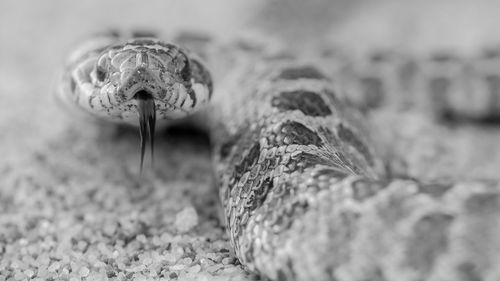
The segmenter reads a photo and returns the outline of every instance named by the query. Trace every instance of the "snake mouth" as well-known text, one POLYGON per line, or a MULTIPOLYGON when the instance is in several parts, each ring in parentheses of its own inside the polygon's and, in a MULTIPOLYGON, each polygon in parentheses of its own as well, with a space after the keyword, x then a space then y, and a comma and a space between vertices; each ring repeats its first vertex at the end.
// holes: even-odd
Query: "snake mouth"
POLYGON ((151 161, 153 164, 154 148, 154 139, 155 131, 156 115, 155 104, 154 99, 152 94, 144 90, 140 90, 133 96, 137 103, 138 113, 139 117, 141 149, 140 166, 140 171, 142 174, 146 145, 149 139, 151 154, 151 161))

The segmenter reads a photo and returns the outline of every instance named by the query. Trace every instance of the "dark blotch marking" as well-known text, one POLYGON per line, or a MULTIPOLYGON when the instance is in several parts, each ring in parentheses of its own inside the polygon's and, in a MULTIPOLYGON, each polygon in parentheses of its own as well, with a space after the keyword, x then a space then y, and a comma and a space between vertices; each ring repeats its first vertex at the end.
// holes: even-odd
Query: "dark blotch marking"
MULTIPOLYGON (((249 164, 252 163, 252 164, 257 163, 260 153, 260 144, 257 142, 254 143, 254 144, 245 158, 245 159, 249 164)), ((250 166, 252 166, 251 164, 250 166)))
POLYGON ((235 166, 236 176, 235 175, 236 180, 239 180, 240 178, 245 172, 250 170, 252 166, 256 164, 258 160, 260 153, 260 144, 256 141, 253 146, 250 149, 247 155, 243 158, 239 164, 235 166))
POLYGON ((274 79, 277 80, 286 80, 307 79, 312 79, 327 80, 326 76, 322 73, 316 68, 311 66, 303 66, 299 67, 286 68, 274 79))
MULTIPOLYGON (((275 211, 274 217, 269 222, 273 229, 274 234, 279 233, 287 229, 289 229, 293 222, 297 221, 309 208, 309 203, 306 201, 296 201, 288 204, 286 208, 280 208, 272 211, 275 211)), ((290 183, 284 183, 283 189, 287 190, 287 193, 292 188, 288 186, 290 183)))
POLYGON ((259 187, 257 188, 256 188, 254 192, 259 204, 258 205, 260 206, 266 198, 269 192, 267 192, 273 188, 273 181, 271 177, 267 176, 257 185, 259 187))
POLYGON ((453 221, 453 216, 441 213, 430 213, 420 218, 413 227, 412 235, 407 243, 408 247, 407 252, 407 263, 409 265, 423 276, 425 276, 432 272, 435 260, 439 258, 440 253, 446 253, 448 248, 449 230, 450 226, 453 221))
POLYGON ((282 111, 286 111, 299 110, 305 115, 310 116, 327 116, 332 114, 331 110, 320 95, 320 94, 311 91, 299 90, 295 90, 297 91, 282 92, 277 96, 273 97, 271 104, 272 106, 277 108, 282 111))
POLYGON ((452 83, 449 78, 445 77, 437 77, 435 78, 431 78, 428 85, 430 94, 431 94, 431 98, 436 109, 438 110, 442 110, 446 107, 447 101, 447 96, 452 83))
POLYGON ((267 176, 262 176, 252 183, 252 191, 249 195, 250 198, 249 203, 246 207, 247 211, 251 212, 255 210, 261 206, 267 197, 269 191, 273 189, 273 182, 271 177, 267 176))
POLYGON ((474 215, 479 217, 483 217, 490 216, 497 213, 500 206, 500 195, 494 191, 492 192, 487 192, 483 193, 475 194, 466 199, 464 204, 468 214, 474 215))
POLYGON ((363 77, 359 79, 364 91, 363 96, 367 99, 364 103, 364 108, 362 109, 376 108, 380 107, 384 99, 384 83, 382 79, 378 77, 363 77))
MULTIPOLYGON (((334 166, 339 166, 332 161, 328 159, 320 157, 320 156, 304 152, 302 152, 297 156, 286 163, 285 166, 291 173, 297 171, 301 173, 306 169, 317 165, 334 166)), ((342 167, 337 167, 340 169, 342 167)))
POLYGON ((276 135, 274 135, 274 139, 270 142, 272 146, 277 146, 293 144, 303 145, 307 145, 311 144, 320 147, 323 145, 322 141, 319 135, 315 132, 311 130, 304 125, 298 122, 294 121, 286 121, 281 124, 280 133, 276 135))
POLYGON ((496 59, 500 58, 500 48, 496 47, 498 48, 486 48, 481 51, 480 57, 486 59, 496 59))
POLYGON ((481 276, 480 270, 478 267, 471 263, 466 262, 458 266, 458 270, 463 278, 460 280, 477 281, 482 281, 483 279, 481 276))
POLYGON ((458 59, 454 54, 447 52, 442 52, 437 52, 431 55, 430 60, 434 62, 441 63, 451 62, 458 61, 458 59))
MULTIPOLYGON (((260 154, 260 145, 257 140, 258 136, 255 131, 249 129, 248 125, 245 125, 234 134, 230 135, 224 143, 219 147, 218 152, 221 161, 226 162, 229 164, 228 168, 233 169, 231 182, 238 182, 243 174, 247 171, 250 171, 257 162, 260 154), (237 151, 232 151, 235 146, 242 148, 241 150, 237 151), (238 151, 249 151, 246 155, 238 151), (233 162, 238 161, 237 164, 233 162)), ((230 184, 229 188, 232 189, 235 185, 230 184)))
POLYGON ((338 132, 338 135, 340 139, 349 144, 362 154, 364 158, 368 163, 369 165, 373 166, 374 164, 374 159, 373 159, 371 154, 367 147, 361 139, 359 139, 355 133, 341 123, 337 128, 338 132))
POLYGON ((390 61, 393 55, 392 53, 382 50, 380 50, 370 54, 369 59, 371 62, 376 63, 380 63, 388 61, 390 61))
MULTIPOLYGON (((268 172, 276 168, 281 158, 277 156, 267 159, 262 162, 258 162, 262 149, 259 142, 255 140, 248 143, 245 150, 249 153, 240 156, 236 155, 230 157, 232 148, 242 140, 256 139, 256 132, 249 132, 243 131, 241 136, 236 135, 227 142, 221 146, 219 154, 224 158, 231 157, 234 159, 241 159, 234 167, 234 171, 232 177, 230 189, 235 188, 245 173, 250 172, 259 165, 257 174, 253 172, 239 191, 249 197, 246 208, 248 212, 258 209, 262 205, 270 191, 275 188, 271 177, 268 172)), ((285 136, 294 144, 312 144, 321 145, 321 139, 313 132, 300 123, 290 121, 281 124, 281 133, 273 137, 282 141, 285 136)), ((311 154, 302 153, 290 159, 287 166, 294 170, 302 170, 308 167, 323 163, 326 165, 331 164, 329 160, 311 154)), ((273 147, 280 146, 277 144, 273 145, 273 147)))

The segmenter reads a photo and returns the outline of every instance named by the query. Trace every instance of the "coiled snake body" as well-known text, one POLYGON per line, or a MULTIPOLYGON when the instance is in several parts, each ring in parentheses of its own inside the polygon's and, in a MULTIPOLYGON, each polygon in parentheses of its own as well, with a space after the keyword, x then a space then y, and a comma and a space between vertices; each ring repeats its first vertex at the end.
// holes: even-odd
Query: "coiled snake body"
MULTIPOLYGON (((199 57, 184 48, 152 38, 141 37, 125 39, 111 34, 94 38, 77 50, 70 59, 61 83, 60 98, 68 105, 101 118, 140 125, 143 157, 146 135, 154 135, 155 122, 187 116, 206 105, 211 109, 207 122, 214 145, 214 160, 228 231, 238 259, 248 269, 273 280, 498 280, 500 273, 495 264, 500 255, 498 240, 499 200, 499 185, 495 182, 462 182, 450 184, 425 184, 414 180, 389 178, 381 161, 374 151, 361 116, 341 101, 341 93, 336 82, 322 72, 316 65, 280 52, 270 52, 242 44, 235 44, 220 48, 205 40, 176 39, 182 45, 191 45, 208 64, 208 69, 199 57), (207 105, 213 90, 211 105, 207 105)), ((453 82, 435 74, 431 89, 444 89, 453 82)), ((451 60, 437 59, 434 63, 449 65, 451 60)), ((491 111, 477 111, 473 114, 491 115, 491 111)), ((451 105, 448 110, 461 112, 451 105)))

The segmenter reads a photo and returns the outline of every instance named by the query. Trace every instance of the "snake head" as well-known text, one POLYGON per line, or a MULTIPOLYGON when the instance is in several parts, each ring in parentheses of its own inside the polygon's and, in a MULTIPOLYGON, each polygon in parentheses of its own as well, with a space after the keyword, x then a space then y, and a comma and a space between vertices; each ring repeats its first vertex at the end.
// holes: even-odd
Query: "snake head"
POLYGON ((138 114, 141 139, 141 162, 140 166, 142 171, 146 140, 150 139, 151 155, 153 157, 155 123, 157 118, 162 119, 172 119, 184 117, 196 111, 200 106, 208 102, 212 89, 212 84, 208 71, 204 69, 202 64, 179 47, 153 39, 145 38, 137 38, 130 41, 112 46, 98 57, 91 75, 92 82, 101 88, 101 95, 108 97, 108 106, 112 107, 116 105, 117 111, 122 117, 130 116, 130 108, 137 108, 131 112, 138 114))
POLYGON ((137 38, 126 42, 113 45, 104 50, 97 58, 89 75, 92 84, 98 93, 100 106, 111 119, 120 119, 129 123, 137 124, 137 116, 141 115, 137 101, 139 97, 153 100, 154 109, 152 110, 159 119, 172 119, 181 118, 193 113, 208 102, 212 91, 212 82, 208 72, 200 61, 176 45, 170 44, 152 38, 137 38))
POLYGON ((144 155, 146 139, 150 138, 152 155, 153 153, 153 139, 156 120, 165 120, 185 117, 195 112, 209 101, 212 91, 212 81, 208 71, 196 56, 177 46, 152 38, 139 37, 126 41, 121 41, 115 36, 97 37, 83 45, 70 58, 70 67, 66 74, 60 96, 63 100, 68 101, 92 115, 108 120, 139 125, 141 136, 141 169, 144 155))

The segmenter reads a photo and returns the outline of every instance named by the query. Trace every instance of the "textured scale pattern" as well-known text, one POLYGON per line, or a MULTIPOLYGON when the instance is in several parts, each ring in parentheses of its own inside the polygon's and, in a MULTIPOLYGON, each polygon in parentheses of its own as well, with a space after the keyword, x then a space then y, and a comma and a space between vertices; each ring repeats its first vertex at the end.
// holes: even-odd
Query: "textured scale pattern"
MULTIPOLYGON (((381 66, 388 62, 382 56, 366 62, 365 75, 346 76, 345 68, 340 72, 281 53, 268 52, 263 48, 238 43, 220 46, 207 39, 180 37, 175 41, 187 46, 206 60, 215 82, 208 125, 214 146, 214 163, 227 226, 237 257, 246 268, 272 280, 498 280, 500 276, 496 264, 500 258, 499 230, 500 216, 499 183, 484 181, 428 184, 413 180, 389 178, 368 134, 361 115, 341 101, 345 87, 360 92, 368 83, 378 98, 364 95, 365 106, 371 106, 389 92, 388 82, 397 82, 400 86, 406 82, 389 75, 399 64, 393 63, 388 67, 381 66), (345 85, 338 85, 337 77, 328 75, 329 70, 342 77, 345 85)), ((421 64, 419 72, 412 73, 431 95, 441 95, 436 110, 450 110, 457 114, 469 115, 460 110, 461 101, 451 104, 451 87, 462 81, 449 70, 456 67, 455 59, 442 58, 421 64)), ((489 117, 497 111, 478 106, 472 117, 489 117)), ((194 79, 211 90, 211 79, 201 70, 194 79)), ((77 83, 68 94, 78 95, 77 88, 85 86, 77 83)), ((98 53, 81 51, 87 57, 98 58, 98 53)), ((145 82, 134 87, 156 86, 145 82)), ((137 114, 136 109, 122 109, 132 114, 137 114)), ((64 83, 72 84, 71 78, 66 77, 64 83)), ((493 83, 494 77, 484 83, 493 83)))
POLYGON ((183 118, 189 115, 208 102, 212 91, 211 77, 194 55, 188 56, 187 52, 175 45, 166 43, 150 37, 137 37, 128 41, 122 39, 114 34, 103 34, 90 43, 74 52, 68 64, 68 69, 65 73, 59 94, 62 100, 99 117, 120 122, 136 124, 136 108, 135 95, 139 92, 143 91, 150 95, 156 100, 155 109, 159 120, 183 118))

